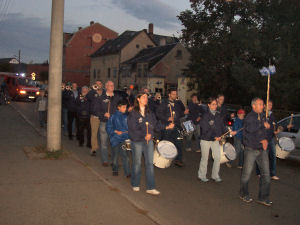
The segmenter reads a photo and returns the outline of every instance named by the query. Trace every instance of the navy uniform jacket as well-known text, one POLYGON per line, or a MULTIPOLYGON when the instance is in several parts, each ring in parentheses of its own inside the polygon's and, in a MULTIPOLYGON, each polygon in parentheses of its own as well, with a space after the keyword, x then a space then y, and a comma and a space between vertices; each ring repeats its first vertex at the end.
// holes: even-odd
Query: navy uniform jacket
POLYGON ((98 92, 92 89, 92 90, 89 91, 87 95, 87 98, 89 102, 90 106, 90 114, 95 116, 100 117, 101 103, 101 98, 102 94, 99 95, 98 92))
POLYGON ((68 90, 64 89, 63 91, 62 89, 62 108, 67 108, 68 93, 68 90))
MULTIPOLYGON (((76 98, 72 90, 67 90, 66 95, 66 97, 67 109, 72 112, 76 112, 76 102, 75 104, 76 98)), ((79 96, 79 91, 78 94, 79 96)))
MULTIPOLYGON (((276 124, 276 122, 274 114, 271 112, 270 111, 269 118, 268 117, 267 121, 270 125, 270 129, 266 129, 267 131, 267 140, 270 141, 271 141, 274 136, 274 128, 275 128, 276 130, 277 126, 275 124, 275 127, 274 127, 273 122, 276 124)), ((264 114, 265 116, 265 111, 264 114)))
POLYGON ((267 130, 264 126, 265 118, 263 113, 259 114, 258 114, 253 111, 252 111, 245 117, 244 122, 243 139, 243 143, 245 147, 249 147, 253 149, 262 150, 263 148, 261 143, 259 142, 262 140, 267 139, 267 130))
POLYGON ((200 121, 197 121, 198 116, 199 118, 200 116, 201 118, 204 113, 202 107, 201 108, 200 104, 196 104, 191 102, 188 105, 189 113, 187 118, 189 119, 187 120, 192 120, 192 121, 195 125, 199 124, 200 121))
POLYGON ((159 106, 156 111, 156 115, 163 125, 166 126, 170 124, 172 122, 168 121, 168 118, 172 116, 170 111, 173 111, 175 112, 174 119, 174 124, 180 127, 180 120, 183 116, 184 118, 184 112, 185 108, 183 104, 180 100, 176 100, 173 102, 169 101, 169 99, 164 101, 159 105, 159 106), (171 106, 171 110, 170 109, 171 106))
POLYGON ((223 118, 222 118, 220 113, 217 110, 215 115, 212 114, 210 110, 208 110, 203 116, 200 121, 201 135, 201 140, 212 141, 216 140, 215 139, 215 137, 219 137, 225 133, 227 132, 227 130, 224 124, 223 118))
POLYGON ((128 120, 128 131, 130 139, 135 142, 139 142, 146 141, 145 137, 147 133, 146 124, 147 121, 149 123, 148 128, 148 133, 152 135, 153 138, 154 134, 154 131, 158 131, 162 129, 163 129, 163 125, 162 125, 157 121, 154 113, 150 111, 143 117, 140 113, 134 110, 129 113, 128 120))
POLYGON ((229 118, 228 112, 225 106, 225 104, 221 105, 223 106, 217 108, 217 112, 218 110, 220 114, 222 119, 224 122, 225 125, 226 123, 229 118))
POLYGON ((75 103, 76 101, 76 107, 79 119, 80 118, 85 119, 89 118, 90 114, 89 115, 90 104, 86 96, 83 96, 81 95, 77 97, 75 103))
POLYGON ((100 98, 100 113, 99 118, 101 122, 107 122, 108 120, 108 118, 103 115, 108 112, 108 107, 110 101, 110 103, 109 112, 111 116, 116 112, 117 108, 117 104, 121 98, 120 96, 115 93, 114 94, 112 97, 107 96, 105 90, 100 98))

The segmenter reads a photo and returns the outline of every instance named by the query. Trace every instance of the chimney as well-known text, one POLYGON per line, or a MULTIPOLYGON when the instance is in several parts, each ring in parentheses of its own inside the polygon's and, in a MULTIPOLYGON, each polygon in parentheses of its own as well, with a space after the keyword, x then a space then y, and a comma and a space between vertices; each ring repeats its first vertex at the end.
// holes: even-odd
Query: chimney
POLYGON ((90 21, 90 26, 94 24, 94 21, 90 21))
POLYGON ((151 23, 149 23, 148 34, 152 37, 153 37, 154 25, 151 23))
POLYGON ((83 27, 78 27, 78 30, 81 30, 82 28, 83 27))

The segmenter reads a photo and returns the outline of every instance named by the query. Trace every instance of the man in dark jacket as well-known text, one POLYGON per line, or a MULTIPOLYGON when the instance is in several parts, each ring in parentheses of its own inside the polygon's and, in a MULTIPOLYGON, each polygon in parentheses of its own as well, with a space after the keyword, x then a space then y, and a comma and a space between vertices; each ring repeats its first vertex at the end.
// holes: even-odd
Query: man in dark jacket
POLYGON ((226 124, 226 123, 229 118, 228 113, 226 107, 224 103, 225 98, 223 94, 219 94, 217 97, 217 111, 219 111, 221 117, 224 122, 225 126, 226 124))
POLYGON ((270 124, 266 122, 265 118, 263 114, 263 109, 264 105, 263 100, 259 98, 254 98, 251 103, 252 107, 252 111, 247 115, 244 121, 243 142, 245 147, 244 158, 244 164, 241 177, 240 194, 240 198, 247 203, 252 202, 252 198, 250 198, 248 190, 248 182, 250 178, 255 162, 257 163, 261 171, 261 175, 259 185, 259 193, 257 202, 270 207, 272 203, 269 199, 270 191, 270 179, 269 162, 267 149, 268 145, 267 136, 267 129, 270 129, 270 124))
POLYGON ((75 101, 79 94, 77 83, 72 83, 72 89, 67 91, 66 96, 66 100, 68 112, 68 131, 69 139, 72 140, 73 138, 73 133, 76 133, 76 138, 79 139, 78 136, 78 130, 79 126, 78 125, 78 119, 77 114, 76 105, 75 101), (75 120, 75 124, 74 122, 75 120))
POLYGON ((170 123, 174 123, 176 128, 172 129, 166 129, 162 130, 162 138, 163 140, 167 140, 171 142, 176 146, 178 153, 178 154, 175 160, 175 165, 181 167, 184 165, 182 159, 182 149, 183 143, 182 138, 180 134, 180 130, 182 130, 181 124, 180 123, 180 119, 189 111, 185 111, 183 103, 179 100, 175 100, 177 99, 177 90, 173 89, 169 90, 169 98, 165 101, 160 104, 156 111, 156 115, 158 119, 165 127, 169 125, 170 123))
POLYGON ((87 86, 83 86, 81 90, 81 94, 76 98, 76 105, 78 118, 79 122, 78 121, 79 127, 79 135, 78 133, 79 139, 79 146, 83 146, 84 142, 84 131, 86 128, 87 134, 87 142, 86 146, 90 148, 91 146, 91 135, 90 120, 90 116, 89 111, 90 107, 89 102, 86 96, 88 92, 88 88, 87 86))

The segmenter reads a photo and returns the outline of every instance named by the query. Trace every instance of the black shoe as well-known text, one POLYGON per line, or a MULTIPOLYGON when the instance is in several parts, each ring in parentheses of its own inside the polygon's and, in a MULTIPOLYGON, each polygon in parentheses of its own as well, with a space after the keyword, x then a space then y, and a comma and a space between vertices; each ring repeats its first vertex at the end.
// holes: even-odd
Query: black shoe
POLYGON ((112 174, 114 176, 118 176, 118 171, 113 171, 112 174))
POLYGON ((182 161, 176 160, 175 163, 175 165, 179 167, 183 167, 184 165, 182 161))
POLYGON ((96 151, 92 151, 91 154, 91 156, 96 156, 96 151))
POLYGON ((125 177, 128 178, 128 179, 132 177, 131 176, 130 174, 125 177))

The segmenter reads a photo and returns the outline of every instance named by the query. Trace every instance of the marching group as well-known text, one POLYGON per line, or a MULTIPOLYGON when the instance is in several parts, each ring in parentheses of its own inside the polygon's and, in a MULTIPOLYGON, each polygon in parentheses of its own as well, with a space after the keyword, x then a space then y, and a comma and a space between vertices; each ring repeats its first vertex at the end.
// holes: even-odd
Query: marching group
MULTIPOLYGON (((219 175, 221 154, 220 149, 220 143, 226 132, 234 137, 234 146, 239 157, 238 168, 242 169, 240 184, 240 198, 247 203, 252 201, 248 191, 248 183, 252 171, 256 164, 257 173, 260 177, 258 202, 267 206, 272 204, 269 198, 270 192, 270 179, 279 180, 276 174, 276 162, 274 134, 281 132, 277 129, 275 119, 272 113, 272 101, 268 106, 269 117, 264 116, 264 101, 259 98, 254 98, 251 103, 252 111, 248 113, 246 117, 243 109, 238 110, 232 130, 228 130, 226 123, 228 115, 224 102, 224 95, 220 94, 217 98, 209 98, 206 105, 200 103, 196 94, 192 95, 191 100, 186 107, 178 98, 176 89, 169 89, 167 98, 162 101, 161 94, 156 94, 154 98, 149 94, 149 89, 145 88, 135 95, 130 90, 123 96, 116 92, 112 81, 106 81, 104 88, 101 81, 97 81, 91 88, 84 86, 79 90, 76 83, 68 84, 62 84, 62 118, 65 135, 71 140, 76 137, 79 142, 79 146, 83 146, 86 138, 86 146, 90 149, 90 153, 94 158, 99 152, 103 167, 108 167, 111 163, 113 176, 118 176, 118 157, 121 157, 125 177, 130 178, 133 191, 140 191, 141 167, 142 154, 145 161, 146 193, 159 196, 160 192, 156 189, 153 163, 154 145, 154 139, 170 141, 175 145, 178 153, 174 161, 175 166, 184 167, 182 155, 183 147, 182 128, 182 119, 191 120, 194 127, 193 131, 187 134, 185 147, 186 151, 191 151, 191 141, 194 134, 196 142, 196 152, 201 152, 201 158, 198 173, 198 179, 203 182, 210 181, 207 177, 207 167, 210 149, 212 150, 213 164, 211 178, 216 182, 223 181, 219 175), (131 144, 131 161, 125 147, 129 139, 131 144), (111 148, 110 160, 108 152, 111 148)), ((37 111, 46 111, 46 104, 43 91, 41 91, 41 95, 37 101, 37 111)), ((41 126, 44 126, 45 117, 44 113, 40 113, 41 126)), ((231 163, 226 164, 231 168, 231 163)))

